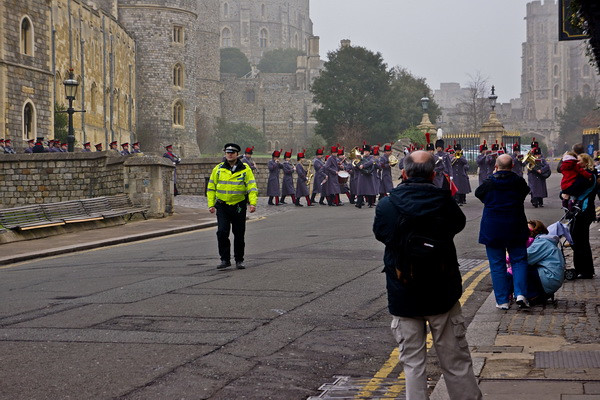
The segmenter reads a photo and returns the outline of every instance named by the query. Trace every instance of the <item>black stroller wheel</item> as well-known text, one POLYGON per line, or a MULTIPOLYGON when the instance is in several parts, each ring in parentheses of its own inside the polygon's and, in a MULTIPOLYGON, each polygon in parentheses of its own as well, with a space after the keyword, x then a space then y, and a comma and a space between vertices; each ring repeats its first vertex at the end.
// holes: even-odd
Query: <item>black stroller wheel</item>
POLYGON ((575 270, 573 269, 566 269, 565 272, 565 279, 569 280, 573 280, 575 279, 577 275, 575 270))

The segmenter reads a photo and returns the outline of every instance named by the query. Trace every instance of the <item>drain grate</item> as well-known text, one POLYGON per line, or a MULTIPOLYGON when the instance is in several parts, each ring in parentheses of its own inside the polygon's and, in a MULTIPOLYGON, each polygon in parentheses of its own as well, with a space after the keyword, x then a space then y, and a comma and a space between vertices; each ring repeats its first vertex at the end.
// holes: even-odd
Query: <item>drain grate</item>
POLYGON ((568 351, 564 352, 535 352, 535 367, 538 368, 600 368, 600 351, 568 351))

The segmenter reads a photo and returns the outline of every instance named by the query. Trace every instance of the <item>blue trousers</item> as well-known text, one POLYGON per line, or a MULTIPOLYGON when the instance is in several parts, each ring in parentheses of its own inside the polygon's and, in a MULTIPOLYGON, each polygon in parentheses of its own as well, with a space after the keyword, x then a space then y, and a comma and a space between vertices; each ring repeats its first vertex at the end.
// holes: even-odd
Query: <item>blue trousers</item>
POLYGON ((509 303, 510 293, 514 293, 515 298, 519 295, 523 295, 528 298, 527 289, 527 276, 528 272, 527 253, 525 246, 519 247, 498 248, 494 247, 486 246, 486 251, 489 262, 494 292, 497 304, 509 303), (510 257, 512 268, 512 283, 510 274, 507 273, 506 256, 507 250, 510 257))

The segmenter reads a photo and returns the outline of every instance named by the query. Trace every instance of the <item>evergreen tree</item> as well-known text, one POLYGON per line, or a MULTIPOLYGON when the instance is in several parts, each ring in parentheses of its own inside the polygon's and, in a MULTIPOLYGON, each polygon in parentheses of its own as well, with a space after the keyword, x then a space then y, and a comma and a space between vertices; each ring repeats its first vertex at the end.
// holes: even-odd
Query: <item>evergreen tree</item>
POLYGON ((251 71, 251 66, 245 54, 240 50, 236 48, 222 48, 220 51, 220 73, 230 73, 234 74, 238 77, 242 77, 247 74, 251 71))
POLYGON ((380 53, 374 53, 362 47, 347 46, 328 54, 328 59, 320 76, 313 83, 311 90, 314 96, 314 100, 320 107, 313 112, 318 124, 315 131, 330 143, 343 143, 347 146, 359 144, 364 140, 370 143, 383 143, 395 139, 397 135, 397 122, 392 85, 392 73, 387 68, 380 53))
POLYGON ((581 142, 582 138, 582 130, 595 127, 586 125, 585 120, 590 118, 594 113, 598 113, 598 107, 596 99, 589 97, 583 97, 579 95, 567 100, 564 110, 558 115, 560 127, 559 135, 562 148, 559 146, 559 150, 563 151, 571 147, 572 144, 581 142))
POLYGON ((295 73, 297 68, 297 57, 305 54, 301 50, 291 49, 276 49, 265 53, 258 65, 258 69, 262 72, 269 73, 295 73))
MULTIPOLYGON (((393 76, 392 87, 394 91, 395 106, 397 114, 397 132, 403 132, 420 123, 423 115, 423 110, 421 104, 421 98, 425 95, 430 98, 428 113, 431 121, 433 124, 440 114, 440 108, 434 100, 429 87, 426 83, 425 78, 417 78, 405 69, 400 67, 393 68, 393 76)), ((421 134, 424 138, 416 143, 425 142, 425 137, 421 134)))
POLYGON ((66 112, 66 107, 59 104, 60 103, 55 103, 54 112, 54 139, 59 140, 63 143, 67 142, 68 132, 68 115, 66 112))
POLYGON ((221 152, 225 143, 231 142, 239 144, 241 147, 243 152, 245 148, 254 146, 256 152, 264 152, 266 149, 266 139, 263 132, 245 123, 236 123, 228 122, 224 119, 219 119, 215 131, 209 151, 221 152))

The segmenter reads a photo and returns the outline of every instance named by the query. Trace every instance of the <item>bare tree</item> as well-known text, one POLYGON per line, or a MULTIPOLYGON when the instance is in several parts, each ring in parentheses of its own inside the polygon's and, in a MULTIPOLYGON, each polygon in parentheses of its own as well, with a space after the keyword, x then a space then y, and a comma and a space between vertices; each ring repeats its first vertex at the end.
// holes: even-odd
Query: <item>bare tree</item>
POLYGON ((490 110, 487 97, 489 92, 488 77, 483 77, 478 70, 474 75, 468 75, 469 81, 465 89, 465 93, 460 99, 457 109, 457 114, 461 120, 462 130, 469 133, 477 133, 488 119, 490 110))

